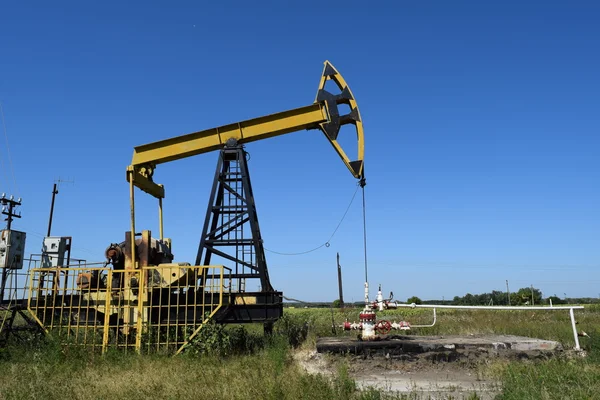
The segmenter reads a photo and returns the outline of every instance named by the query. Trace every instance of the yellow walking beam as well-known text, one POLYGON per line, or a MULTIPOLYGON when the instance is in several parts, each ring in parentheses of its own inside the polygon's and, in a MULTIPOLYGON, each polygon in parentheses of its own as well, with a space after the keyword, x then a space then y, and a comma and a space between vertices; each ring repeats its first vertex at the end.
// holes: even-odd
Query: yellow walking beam
POLYGON ((157 198, 164 198, 164 187, 153 182, 153 176, 156 165, 220 149, 226 146, 228 142, 232 144, 242 144, 306 129, 321 129, 352 174, 359 179, 363 179, 364 141, 363 128, 358 107, 350 89, 340 73, 326 60, 315 102, 311 105, 197 132, 171 138, 135 147, 131 165, 127 168, 127 181, 133 180, 134 185, 157 198), (355 125, 357 137, 357 160, 350 160, 337 140, 340 127, 347 124, 355 125), (325 84, 331 79, 339 89, 340 94, 333 94, 325 90, 325 84), (338 104, 347 104, 350 108, 350 113, 341 116, 338 109, 338 104))
POLYGON ((133 166, 143 165, 148 163, 159 164, 216 150, 223 148, 227 140, 234 139, 241 144, 301 130, 319 128, 319 124, 329 121, 325 107, 320 104, 312 104, 312 105, 218 127, 171 138, 135 147, 132 162, 133 166))

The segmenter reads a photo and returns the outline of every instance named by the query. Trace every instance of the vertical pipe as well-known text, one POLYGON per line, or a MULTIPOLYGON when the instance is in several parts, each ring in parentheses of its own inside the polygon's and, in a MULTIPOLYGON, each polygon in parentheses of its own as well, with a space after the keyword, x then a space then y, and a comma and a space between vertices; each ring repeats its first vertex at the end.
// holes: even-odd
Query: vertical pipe
MULTIPOLYGON (((69 267, 70 267, 71 246, 71 238, 69 237, 68 239, 64 239, 68 241, 67 249, 68 253, 66 266, 69 267)), ((64 287, 67 288, 68 288, 69 275, 69 270, 67 270, 63 273, 65 274, 64 287)))
POLYGON ((222 306, 223 302, 224 282, 224 268, 222 265, 220 268, 220 279, 219 277, 220 283, 219 303, 218 309, 219 308, 222 306))
POLYGON ((131 231, 130 239, 131 257, 131 261, 133 269, 137 268, 136 267, 135 254, 135 215, 134 192, 134 175, 133 170, 129 170, 130 178, 129 180, 130 184, 130 215, 131 223, 130 227, 131 231))
POLYGON ((580 346, 577 332, 576 328, 576 324, 574 314, 573 308, 570 308, 570 317, 573 331, 575 343, 575 350, 581 350, 580 346))
MULTIPOLYGON (((131 225, 130 240, 131 268, 133 270, 137 269, 136 261, 135 240, 135 212, 134 189, 134 171, 129 169, 130 179, 129 178, 130 186, 130 213, 131 225)), ((143 270, 139 272, 138 304, 137 317, 137 327, 134 348, 137 353, 141 352, 141 310, 139 309, 143 304, 142 297, 143 289, 143 270)), ((126 281, 128 282, 133 274, 133 272, 126 275, 126 281)))
POLYGON ((433 308, 433 320, 432 324, 428 325, 411 325, 411 328, 424 328, 433 327, 436 323, 437 319, 436 308, 433 308))
POLYGON ((160 198, 158 199, 159 205, 159 238, 162 242, 163 238, 163 215, 162 198, 160 198))

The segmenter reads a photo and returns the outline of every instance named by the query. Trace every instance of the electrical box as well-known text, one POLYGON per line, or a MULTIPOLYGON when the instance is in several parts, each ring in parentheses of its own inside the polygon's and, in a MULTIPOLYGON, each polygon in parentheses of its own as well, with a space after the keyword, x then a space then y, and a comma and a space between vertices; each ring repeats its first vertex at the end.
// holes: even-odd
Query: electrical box
POLYGON ((24 259, 25 251, 26 233, 18 231, 5 229, 1 231, 0 240, 0 269, 22 269, 24 259))
POLYGON ((69 249, 68 237, 45 237, 43 241, 42 252, 42 268, 54 268, 60 266, 65 266, 65 257, 66 253, 69 249))

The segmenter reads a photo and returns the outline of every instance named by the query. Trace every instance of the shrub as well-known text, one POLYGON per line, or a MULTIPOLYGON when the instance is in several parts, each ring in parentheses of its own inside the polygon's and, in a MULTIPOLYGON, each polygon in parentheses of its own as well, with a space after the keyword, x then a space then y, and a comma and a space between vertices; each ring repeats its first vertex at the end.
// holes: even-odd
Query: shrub
POLYGON ((275 333, 284 337, 292 347, 297 347, 306 340, 308 334, 309 326, 308 321, 302 318, 302 314, 296 315, 284 314, 282 318, 279 319, 275 325, 275 333))

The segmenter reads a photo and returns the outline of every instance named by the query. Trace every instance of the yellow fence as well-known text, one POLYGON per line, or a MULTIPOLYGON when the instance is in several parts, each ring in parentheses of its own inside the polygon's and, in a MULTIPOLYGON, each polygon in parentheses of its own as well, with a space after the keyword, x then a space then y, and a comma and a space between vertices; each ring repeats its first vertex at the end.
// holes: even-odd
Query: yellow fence
POLYGON ((9 332, 15 325, 23 326, 24 322, 22 315, 17 315, 25 311, 23 298, 25 298, 26 284, 28 274, 19 270, 0 270, 0 272, 5 274, 4 286, 0 298, 0 347, 7 341, 9 332))
POLYGON ((194 266, 175 264, 167 264, 159 266, 130 270, 114 270, 110 268, 35 268, 30 270, 28 301, 28 310, 46 332, 59 339, 63 344, 83 346, 91 351, 106 352, 109 348, 147 352, 160 352, 171 353, 180 352, 218 311, 224 303, 224 297, 230 295, 231 281, 224 276, 224 266, 194 266))

